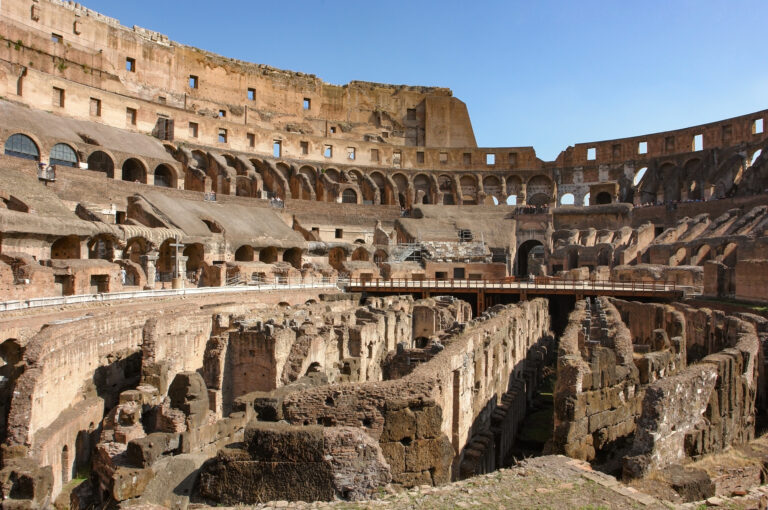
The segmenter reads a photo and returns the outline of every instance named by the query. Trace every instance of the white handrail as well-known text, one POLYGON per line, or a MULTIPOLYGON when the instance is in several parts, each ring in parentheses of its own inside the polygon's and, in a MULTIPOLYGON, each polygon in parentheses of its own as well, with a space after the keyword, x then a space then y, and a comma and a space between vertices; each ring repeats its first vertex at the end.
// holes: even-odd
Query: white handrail
POLYGON ((268 284, 230 287, 210 287, 137 291, 78 295, 55 297, 32 298, 21 300, 15 300, 0 302, 0 312, 18 310, 83 303, 90 303, 119 301, 129 299, 141 299, 161 297, 183 296, 207 294, 252 292, 276 290, 321 289, 336 289, 336 283, 327 282, 305 283, 268 284))

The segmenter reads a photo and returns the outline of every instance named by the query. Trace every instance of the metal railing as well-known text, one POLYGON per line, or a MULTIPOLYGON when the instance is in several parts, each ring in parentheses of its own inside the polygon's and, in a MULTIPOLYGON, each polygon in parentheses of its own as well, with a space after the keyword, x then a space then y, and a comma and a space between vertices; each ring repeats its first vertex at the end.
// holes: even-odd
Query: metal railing
POLYGON ((532 279, 508 277, 503 279, 375 279, 351 279, 345 282, 345 287, 379 289, 405 288, 410 289, 498 289, 521 290, 537 290, 610 291, 665 293, 680 291, 687 295, 700 293, 700 290, 692 286, 683 286, 673 281, 667 282, 625 282, 614 280, 571 280, 558 278, 540 277, 532 279))
POLYGON ((77 295, 67 296, 35 298, 0 302, 0 312, 84 303, 112 302, 130 299, 139 299, 224 293, 281 290, 323 289, 337 289, 336 283, 328 281, 306 283, 280 283, 225 287, 202 287, 122 292, 77 295))

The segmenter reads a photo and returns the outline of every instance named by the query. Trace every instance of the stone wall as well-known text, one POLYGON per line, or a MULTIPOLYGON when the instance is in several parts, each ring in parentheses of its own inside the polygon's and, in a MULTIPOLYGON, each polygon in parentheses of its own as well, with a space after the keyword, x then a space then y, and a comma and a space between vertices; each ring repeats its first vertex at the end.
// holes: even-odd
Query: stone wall
MULTIPOLYGON (((392 473, 393 483, 408 487, 425 483, 438 484, 459 476, 459 467, 467 457, 468 447, 473 440, 491 431, 496 411, 520 413, 520 406, 509 406, 509 400, 502 401, 502 396, 510 390, 518 395, 520 384, 530 393, 536 382, 532 367, 542 359, 550 338, 547 304, 545 300, 535 300, 517 305, 494 307, 486 314, 442 338, 445 349, 402 379, 374 383, 332 385, 294 393, 286 397, 283 406, 284 417, 291 423, 308 425, 317 424, 364 427, 368 434, 378 440, 392 473)), ((472 447, 472 457, 480 459, 477 470, 492 468, 506 452, 499 451, 495 441, 483 441, 486 446, 483 453, 472 447)), ((503 438, 502 444, 509 446, 510 438, 503 438)))

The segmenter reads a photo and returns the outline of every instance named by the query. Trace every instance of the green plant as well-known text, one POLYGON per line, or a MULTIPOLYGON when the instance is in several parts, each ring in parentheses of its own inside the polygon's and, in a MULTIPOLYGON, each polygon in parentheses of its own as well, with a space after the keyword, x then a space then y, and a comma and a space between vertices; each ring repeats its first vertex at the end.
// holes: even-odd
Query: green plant
POLYGON ((21 49, 22 45, 22 42, 19 38, 19 40, 17 40, 14 46, 14 48, 17 52, 18 51, 21 49))
POLYGON ((56 66, 60 73, 67 69, 67 67, 68 67, 66 63, 63 59, 59 59, 57 64, 56 65, 56 66))

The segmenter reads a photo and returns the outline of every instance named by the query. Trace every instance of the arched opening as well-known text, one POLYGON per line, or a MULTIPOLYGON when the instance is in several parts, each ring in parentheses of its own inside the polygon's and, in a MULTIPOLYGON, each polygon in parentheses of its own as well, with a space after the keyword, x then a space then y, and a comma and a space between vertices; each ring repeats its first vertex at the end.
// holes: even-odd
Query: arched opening
POLYGON ((126 246, 123 252, 123 259, 130 260, 135 263, 140 263, 140 257, 148 252, 149 244, 146 238, 136 237, 130 239, 126 242, 126 246))
POLYGON ((352 261, 370 261, 370 253, 363 247, 359 247, 352 253, 351 258, 352 261))
POLYGON ((575 201, 575 196, 571 193, 565 193, 565 194, 561 196, 560 203, 562 205, 574 205, 575 201))
POLYGON ((498 205, 498 197, 503 197, 504 193, 503 193, 501 180, 497 177, 493 175, 483 177, 483 189, 487 196, 490 196, 496 199, 492 202, 496 205, 498 205))
POLYGON ((462 203, 469 205, 473 205, 477 203, 477 178, 472 175, 465 175, 461 177, 459 182, 462 196, 462 203))
POLYGON ((259 250, 259 261, 262 262, 271 264, 278 261, 278 251, 276 247, 264 247, 259 250))
POLYGON ((497 197, 495 196, 493 196, 491 197, 494 205, 499 205, 499 201, 497 197))
POLYGON ((200 220, 203 222, 211 233, 223 233, 224 231, 223 227, 217 222, 215 220, 205 219, 200 220))
POLYGON ((703 244, 697 251, 695 257, 691 261, 691 265, 702 265, 706 261, 711 259, 711 247, 707 244, 703 244))
POLYGON ((533 177, 529 180, 526 188, 528 197, 527 202, 530 205, 542 205, 549 204, 554 199, 554 185, 551 179, 544 175, 538 175, 533 177))
POLYGON ((69 482, 71 478, 71 472, 69 451, 67 444, 62 448, 61 457, 61 481, 63 485, 69 482))
POLYGON ((74 167, 78 166, 78 158, 74 149, 70 146, 63 143, 54 144, 50 154, 49 161, 51 165, 56 165, 74 167))
POLYGON ((348 188, 343 191, 342 196, 342 203, 347 203, 356 204, 357 202, 357 194, 354 189, 350 189, 348 188))
POLYGON ((60 238, 53 243, 51 247, 51 259, 80 259, 80 241, 78 237, 73 235, 60 238))
POLYGON ((285 251, 283 255, 283 261, 291 264, 295 269, 300 269, 302 265, 302 250, 299 248, 290 248, 285 251))
POLYGON ((422 196, 421 203, 425 204, 429 204, 431 202, 430 198, 432 193, 432 188, 430 179, 426 175, 422 174, 418 174, 414 179, 414 189, 417 195, 421 192, 422 196))
POLYGON ((400 207, 405 208, 406 206, 406 198, 404 194, 402 193, 398 193, 398 200, 400 207))
POLYGON ((642 167, 635 173, 633 181, 634 186, 638 186, 642 181, 647 171, 647 167, 642 167))
POLYGON ((91 239, 88 243, 88 259, 114 260, 114 247, 115 245, 113 237, 105 234, 100 234, 91 239))
POLYGON ((589 206, 590 204, 590 199, 591 195, 592 194, 588 193, 584 196, 583 203, 584 206, 589 206))
POLYGON ((448 175, 440 175, 438 178, 438 189, 443 195, 442 201, 443 205, 455 205, 456 202, 454 192, 454 182, 452 178, 448 175))
POLYGON ((182 253, 183 256, 187 257, 186 266, 187 272, 196 271, 202 267, 204 263, 204 244, 196 243, 186 245, 182 253))
POLYGON ((537 240, 532 239, 524 242, 518 247, 516 255, 517 276, 529 276, 529 257, 533 249, 539 246, 543 248, 543 244, 537 240))
POLYGON ((162 277, 169 278, 171 273, 174 269, 176 252, 176 248, 171 246, 171 244, 175 244, 175 239, 166 239, 160 246, 158 253, 158 258, 156 262, 156 268, 158 273, 165 273, 165 275, 159 275, 159 281, 165 281, 162 277))
POLYGON ((143 164, 138 160, 134 158, 130 158, 125 161, 122 167, 122 180, 126 181, 146 184, 146 170, 143 164))
POLYGON ((749 161, 749 166, 752 166, 760 156, 762 151, 761 149, 757 149, 752 155, 749 161))
POLYGON ((340 182, 340 175, 339 171, 333 168, 328 168, 320 171, 329 179, 334 182, 340 182))
POLYGON ((608 192, 605 191, 598 193, 596 197, 596 203, 600 205, 613 203, 612 202, 612 198, 611 196, 608 192))
POLYGON ((90 170, 102 172, 106 174, 110 178, 114 178, 114 163, 111 157, 106 153, 102 151, 96 151, 89 155, 87 162, 89 171, 90 170))
POLYGON ((737 260, 737 255, 738 245, 735 243, 729 243, 723 248, 721 257, 719 257, 721 262, 727 266, 732 268, 736 266, 737 260))
POLYGON ((18 133, 12 135, 6 140, 4 152, 7 155, 27 159, 39 161, 40 157, 39 149, 33 140, 29 137, 23 134, 18 133))
POLYGON ((236 261, 247 262, 254 261, 254 250, 252 246, 247 245, 243 245, 236 250, 234 256, 236 261))
POLYGON ((343 264, 346 260, 346 254, 342 248, 338 247, 332 248, 329 252, 329 263, 332 267, 338 271, 341 271, 343 268, 343 264))
POLYGON ((517 204, 517 195, 509 195, 506 200, 506 204, 510 206, 516 206, 517 204))
POLYGON ((154 176, 154 185, 160 187, 170 187, 174 188, 177 187, 177 183, 175 173, 168 165, 162 164, 155 169, 154 176))
POLYGON ((374 252, 373 258, 373 262, 378 265, 382 264, 388 260, 388 255, 386 251, 379 249, 374 252))
POLYGON ((579 260, 578 248, 571 248, 567 253, 566 265, 566 269, 574 269, 578 268, 579 260))

